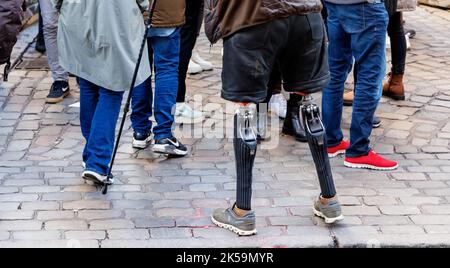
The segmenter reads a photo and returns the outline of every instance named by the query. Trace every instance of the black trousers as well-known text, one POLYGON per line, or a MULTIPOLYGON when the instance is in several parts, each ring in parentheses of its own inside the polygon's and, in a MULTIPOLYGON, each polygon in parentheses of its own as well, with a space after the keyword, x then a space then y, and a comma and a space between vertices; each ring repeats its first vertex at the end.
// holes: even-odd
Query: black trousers
POLYGON ((196 41, 200 31, 203 19, 203 0, 186 0, 186 11, 185 9, 186 23, 182 26, 181 33, 180 55, 179 68, 179 82, 177 98, 177 102, 185 102, 186 88, 186 79, 189 62, 191 58, 193 49, 195 47, 196 41))
POLYGON ((405 36, 402 19, 402 12, 397 12, 392 15, 389 18, 388 30, 388 34, 390 39, 391 45, 392 74, 403 74, 405 70, 406 53, 407 49, 406 41, 405 36))

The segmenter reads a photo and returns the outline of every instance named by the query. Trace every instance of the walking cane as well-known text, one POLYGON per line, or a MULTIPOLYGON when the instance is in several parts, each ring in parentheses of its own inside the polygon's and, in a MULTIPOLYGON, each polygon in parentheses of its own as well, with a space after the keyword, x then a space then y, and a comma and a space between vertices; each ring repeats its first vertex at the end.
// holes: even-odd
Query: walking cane
POLYGON ((124 108, 123 117, 120 126, 113 153, 109 168, 109 169, 106 181, 102 185, 103 187, 102 192, 104 195, 107 194, 109 184, 112 185, 112 170, 120 141, 124 126, 127 115, 128 114, 131 101, 132 93, 134 89, 141 62, 147 39, 148 34, 150 30, 152 23, 153 16, 155 9, 157 0, 153 0, 151 6, 144 37, 141 46, 138 58, 134 72, 126 103, 124 108))

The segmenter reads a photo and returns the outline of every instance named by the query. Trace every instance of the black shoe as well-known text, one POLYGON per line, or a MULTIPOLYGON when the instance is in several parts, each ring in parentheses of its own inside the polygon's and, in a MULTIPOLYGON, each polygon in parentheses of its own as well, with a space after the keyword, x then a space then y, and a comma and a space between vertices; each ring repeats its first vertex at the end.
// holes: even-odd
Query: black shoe
POLYGON ((376 116, 374 116, 373 121, 373 128, 379 128, 381 126, 381 122, 380 118, 379 118, 376 116))
POLYGON ((46 52, 46 48, 45 43, 43 36, 38 36, 36 40, 35 49, 37 51, 41 53, 45 53, 46 52))
POLYGON ((55 81, 50 89, 50 91, 46 99, 47 104, 48 103, 58 103, 62 101, 63 101, 64 97, 68 96, 70 94, 70 90, 68 82, 64 81, 55 81))
POLYGON ((301 122, 299 114, 300 108, 299 100, 294 99, 295 94, 291 94, 291 97, 288 102, 287 109, 286 117, 284 121, 282 132, 283 134, 294 136, 297 141, 303 142, 307 142, 306 134, 301 122))
POLYGON ((132 147, 138 149, 145 149, 150 144, 151 140, 151 133, 142 133, 134 132, 133 136, 132 147))
POLYGON ((158 140, 155 140, 155 144, 153 146, 153 151, 156 153, 172 155, 177 156, 183 156, 187 155, 188 149, 187 151, 187 147, 180 142, 174 137, 169 137, 171 138, 166 138, 158 140))

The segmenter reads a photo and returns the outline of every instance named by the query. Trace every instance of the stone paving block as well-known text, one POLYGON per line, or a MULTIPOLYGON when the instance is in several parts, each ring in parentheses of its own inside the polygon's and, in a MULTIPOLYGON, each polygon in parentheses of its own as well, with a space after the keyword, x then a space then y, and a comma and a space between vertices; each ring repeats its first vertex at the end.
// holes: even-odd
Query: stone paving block
POLYGON ((363 215, 361 216, 370 215, 381 215, 380 210, 375 206, 343 206, 342 209, 343 214, 351 216, 352 215, 363 215))
POLYGON ((150 234, 153 240, 154 239, 161 239, 180 238, 189 238, 193 237, 193 232, 191 229, 187 228, 151 228, 150 230, 150 234))
POLYGON ((406 225, 411 224, 413 223, 409 220, 408 216, 390 216, 383 215, 379 216, 365 216, 361 217, 362 223, 365 225, 377 225, 375 226, 382 225, 406 225))
POLYGON ((434 234, 450 234, 450 225, 425 225, 424 227, 427 233, 434 234))
MULTIPOLYGON (((191 203, 187 200, 159 200, 153 202, 153 207, 156 208, 191 208, 191 203)), ((198 199, 198 201, 194 200, 192 202, 194 207, 203 207, 205 200, 208 204, 207 200, 202 199, 198 199)), ((212 202, 214 201, 209 201, 212 202)), ((205 206, 208 207, 210 206, 205 206)))
POLYGON ((50 221, 46 221, 45 224, 45 229, 48 230, 85 230, 88 228, 88 224, 85 221, 81 220, 54 220, 50 221))
POLYGON ((22 202, 21 205, 21 209, 24 210, 40 211, 41 210, 58 210, 60 205, 59 204, 58 202, 48 201, 38 201, 34 202, 22 202))
POLYGON ((427 177, 422 173, 391 173, 391 174, 394 179, 394 180, 403 181, 412 181, 423 180, 427 180, 427 177))
POLYGON ((43 193, 60 192, 61 190, 62 189, 58 186, 28 186, 26 187, 22 187, 22 192, 25 193, 43 193))
POLYGON ((404 226, 381 226, 380 228, 382 233, 385 234, 424 234, 425 232, 424 228, 417 226, 411 225, 408 225, 404 226))
POLYGON ((123 215, 122 211, 118 210, 82 210, 77 212, 77 217, 81 219, 92 220, 111 219, 115 218, 119 218, 123 215))
POLYGON ((10 233, 6 231, 0 231, 0 241, 4 240, 8 240, 10 237, 10 233))
POLYGON ((95 209, 110 209, 111 205, 111 201, 95 200, 79 200, 81 201, 64 202, 63 205, 63 209, 74 210, 95 209))
POLYGON ((0 211, 0 221, 11 220, 29 220, 33 219, 34 215, 34 211, 0 211))
POLYGON ((42 224, 42 222, 33 220, 13 220, 9 221, 0 221, 0 230, 12 230, 10 231, 19 230, 41 230, 42 224))
POLYGON ((14 240, 25 240, 29 241, 38 240, 57 240, 61 238, 61 233, 58 231, 16 231, 14 232, 13 232, 12 236, 14 240))
POLYGON ((414 215, 410 217, 413 222, 420 225, 449 225, 450 223, 450 215, 432 215, 428 214, 426 215, 414 215))
POLYGON ((271 226, 292 226, 290 225, 297 226, 309 226, 313 225, 313 221, 311 217, 288 216, 281 216, 279 217, 269 217, 268 219, 270 223, 271 226))
POLYGON ((106 232, 104 231, 66 231, 65 233, 64 231, 65 238, 71 240, 102 240, 106 238, 106 232))
POLYGON ((0 202, 4 202, 25 201, 35 201, 37 200, 39 196, 36 194, 1 194, 0 197, 0 202))
POLYGON ((41 211, 37 212, 37 217, 35 217, 39 220, 45 221, 52 220, 56 220, 71 219, 75 217, 75 213, 72 211, 41 211))
POLYGON ((450 205, 423 205, 422 207, 422 211, 424 211, 424 213, 431 214, 437 214, 450 215, 450 205))
POLYGON ((384 215, 412 215, 419 214, 421 213, 419 208, 415 206, 396 205, 392 205, 388 206, 384 205, 385 206, 379 206, 379 208, 384 215))
POLYGON ((108 220, 94 220, 89 223, 89 228, 92 230, 102 230, 121 229, 134 228, 134 225, 132 221, 124 219, 110 219, 108 220))
POLYGON ((365 205, 371 206, 380 205, 393 205, 398 204, 398 200, 397 202, 396 198, 388 196, 366 196, 368 197, 363 197, 363 201, 365 205))
POLYGON ((149 228, 156 227, 154 228, 169 227, 175 227, 175 221, 171 218, 160 218, 152 217, 149 217, 145 218, 140 218, 134 219, 134 221, 136 228, 149 228))
POLYGON ((96 240, 83 240, 79 241, 75 240, 38 240, 36 241, 4 241, 0 242, 0 248, 98 248, 100 243, 96 240))

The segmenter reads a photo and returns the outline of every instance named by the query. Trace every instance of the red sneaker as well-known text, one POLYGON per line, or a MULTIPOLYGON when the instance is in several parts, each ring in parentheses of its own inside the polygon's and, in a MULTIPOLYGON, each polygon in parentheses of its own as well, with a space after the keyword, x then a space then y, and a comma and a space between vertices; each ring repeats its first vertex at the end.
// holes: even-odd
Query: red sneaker
POLYGON ((339 145, 333 147, 327 148, 327 150, 329 158, 332 158, 337 156, 341 154, 345 154, 346 149, 347 149, 350 145, 349 141, 347 141, 343 140, 339 145))
POLYGON ((346 157, 344 163, 345 167, 356 168, 361 168, 377 170, 393 170, 398 168, 398 163, 393 161, 388 160, 375 153, 375 152, 371 150, 367 156, 353 157, 346 157))

